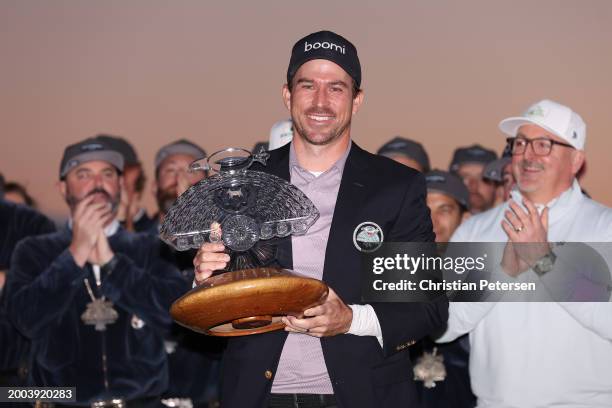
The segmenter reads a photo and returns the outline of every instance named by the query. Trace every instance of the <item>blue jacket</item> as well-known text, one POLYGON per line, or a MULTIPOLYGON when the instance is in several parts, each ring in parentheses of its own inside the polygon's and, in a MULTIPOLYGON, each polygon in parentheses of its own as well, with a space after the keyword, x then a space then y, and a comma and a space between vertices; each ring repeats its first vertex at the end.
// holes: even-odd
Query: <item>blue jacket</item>
POLYGON ((122 229, 108 239, 115 254, 116 263, 111 271, 103 271, 101 289, 97 289, 91 266, 87 263, 83 269, 77 265, 68 249, 71 239, 71 230, 65 229, 57 233, 29 238, 21 242, 15 250, 10 278, 7 283, 9 296, 8 305, 9 314, 16 325, 32 342, 30 382, 38 386, 76 386, 77 402, 82 404, 101 399, 121 397, 127 400, 160 395, 167 387, 167 362, 162 339, 173 323, 167 309, 184 290, 184 282, 176 268, 159 257, 158 239, 145 234, 131 234, 122 229), (82 322, 81 316, 90 300, 83 280, 87 278, 97 298, 103 295, 113 302, 119 316, 115 323, 106 326, 106 331, 98 331, 82 322), (107 371, 108 389, 105 389, 103 354, 107 356, 107 371))

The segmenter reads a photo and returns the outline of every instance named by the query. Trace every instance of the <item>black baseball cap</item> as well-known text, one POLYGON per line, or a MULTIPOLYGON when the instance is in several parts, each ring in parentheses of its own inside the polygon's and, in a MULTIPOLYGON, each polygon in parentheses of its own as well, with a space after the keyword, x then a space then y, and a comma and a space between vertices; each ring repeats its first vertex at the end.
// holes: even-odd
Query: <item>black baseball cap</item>
POLYGON ((293 77, 299 68, 305 63, 311 60, 318 59, 323 59, 331 61, 337 64, 347 72, 355 82, 358 89, 361 84, 361 69, 359 60, 355 46, 349 41, 343 37, 331 31, 320 31, 308 35, 296 42, 292 49, 291 56, 287 72, 287 84, 290 84, 293 77))
POLYGON ((378 151, 377 154, 389 157, 395 155, 399 154, 414 160, 420 164, 424 173, 428 172, 430 169, 430 163, 428 154, 421 143, 399 136, 397 136, 383 145, 378 151))
POLYGON ((133 146, 125 139, 121 137, 104 134, 99 134, 97 138, 104 141, 111 147, 122 154, 124 158, 124 165, 129 166, 139 164, 139 160, 136 152, 133 146))
POLYGON ((485 165, 492 161, 497 159, 497 155, 495 151, 485 148, 478 144, 474 144, 474 145, 466 147, 457 148, 454 152, 452 160, 449 169, 452 172, 456 172, 460 165, 468 163, 479 163, 485 165))
POLYGON ((425 175, 427 190, 441 193, 449 196, 457 201, 465 210, 469 210, 469 192, 466 186, 460 178, 454 174, 449 172, 438 170, 432 170, 425 175))
POLYGON ((196 160, 206 157, 207 155, 204 149, 192 142, 188 140, 184 139, 180 139, 162 147, 156 154, 154 163, 156 170, 164 160, 168 157, 175 154, 184 154, 192 156, 196 160))
POLYGON ((61 161, 59 175, 62 181, 69 172, 69 171, 83 163, 100 160, 105 161, 116 167, 121 174, 124 168, 124 159, 122 154, 111 146, 107 141, 96 136, 97 137, 89 138, 68 146, 65 150, 61 161))

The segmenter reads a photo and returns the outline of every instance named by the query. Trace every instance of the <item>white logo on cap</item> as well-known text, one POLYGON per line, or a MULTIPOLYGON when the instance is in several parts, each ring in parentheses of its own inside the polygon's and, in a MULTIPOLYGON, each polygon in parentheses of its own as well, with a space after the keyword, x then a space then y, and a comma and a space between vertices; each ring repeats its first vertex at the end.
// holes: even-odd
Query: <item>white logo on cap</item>
POLYGON ((100 150, 104 150, 104 146, 98 143, 92 143, 88 144, 81 146, 80 150, 85 151, 91 151, 100 150))
POLYGON ((433 175, 426 177, 426 181, 429 182, 437 182, 442 183, 446 182, 446 180, 444 176, 438 175, 433 175))
POLYGON ((377 250, 382 244, 384 239, 384 235, 381 227, 377 224, 369 220, 358 225, 355 229, 353 235, 353 241, 356 248, 362 252, 372 252, 377 250))
POLYGON ((333 50, 338 52, 342 54, 345 54, 345 46, 334 44, 336 43, 324 42, 316 42, 312 44, 310 44, 306 41, 305 40, 305 45, 304 52, 307 52, 313 49, 315 50, 320 48, 333 50))

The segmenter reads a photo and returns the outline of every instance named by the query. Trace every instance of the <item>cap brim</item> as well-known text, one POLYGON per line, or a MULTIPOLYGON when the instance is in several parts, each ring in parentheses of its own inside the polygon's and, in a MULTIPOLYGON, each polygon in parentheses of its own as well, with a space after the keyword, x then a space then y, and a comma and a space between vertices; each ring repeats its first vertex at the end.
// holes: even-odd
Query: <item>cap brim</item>
POLYGON ((432 183, 427 186, 427 192, 434 192, 438 193, 443 194, 455 200, 461 206, 468 210, 470 209, 469 202, 464 199, 454 192, 450 191, 439 184, 435 183, 432 183))
POLYGON ((204 159, 207 155, 205 151, 199 149, 195 146, 190 145, 185 143, 177 143, 167 146, 163 147, 156 155, 155 164, 156 169, 169 157, 173 155, 182 154, 192 156, 196 160, 204 159))
POLYGON ((84 163, 95 161, 104 161, 109 163, 118 169, 119 172, 123 172, 124 166, 124 161, 123 157, 119 152, 108 150, 103 150, 97 151, 88 152, 77 155, 69 160, 66 164, 60 176, 62 178, 66 176, 70 171, 84 163), (78 164, 74 166, 67 166, 74 160, 78 160, 78 164))
MULTIPOLYGON (((321 55, 314 55, 312 56, 306 57, 302 60, 299 61, 299 65, 296 65, 293 70, 288 72, 288 80, 291 81, 301 66, 308 62, 319 59, 328 61, 333 63, 343 70, 345 72, 356 82, 352 74, 339 64, 333 59, 333 55, 330 55, 329 57, 321 55)), ((361 84, 356 84, 359 86, 361 84)))
POLYGON ((556 131, 552 129, 540 122, 535 120, 523 117, 511 117, 501 121, 498 126, 501 131, 505 134, 511 137, 515 137, 519 128, 522 126, 532 124, 540 127, 560 138, 565 139, 565 136, 561 135, 556 131))

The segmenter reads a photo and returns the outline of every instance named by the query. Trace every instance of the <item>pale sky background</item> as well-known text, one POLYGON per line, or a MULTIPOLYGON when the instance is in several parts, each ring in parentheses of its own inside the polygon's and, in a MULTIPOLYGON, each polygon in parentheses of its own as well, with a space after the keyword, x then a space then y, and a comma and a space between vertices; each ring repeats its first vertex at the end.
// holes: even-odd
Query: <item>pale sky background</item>
MULTIPOLYGON (((230 146, 251 148, 256 141, 266 139, 273 122, 288 117, 280 97, 292 45, 303 35, 322 29, 334 30, 356 44, 362 64, 365 104, 353 123, 353 140, 371 152, 396 134, 421 141, 429 151, 433 166, 446 169, 454 147, 477 142, 501 152, 505 140, 496 124, 505 117, 520 114, 529 104, 546 97, 571 106, 586 120, 588 172, 582 183, 595 199, 612 206, 610 170, 612 143, 612 0, 469 1, 429 0, 387 2, 343 1, 268 1, 238 2, 114 0, 98 1, 0 0, 0 170, 7 179, 24 183, 46 213, 61 219, 68 212, 55 187, 61 155, 66 145, 101 132, 124 136, 134 143, 151 181, 154 154, 161 145, 179 138, 193 139, 209 152, 230 146)), ((147 206, 154 210, 147 185, 147 206)))

